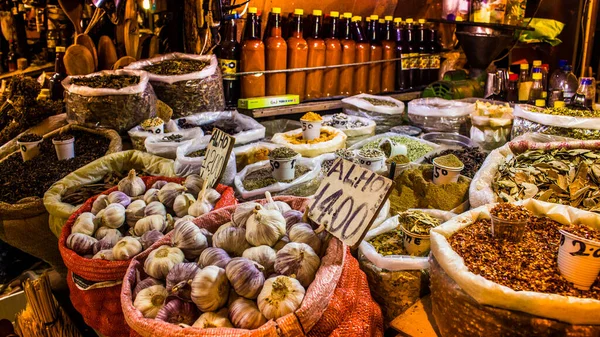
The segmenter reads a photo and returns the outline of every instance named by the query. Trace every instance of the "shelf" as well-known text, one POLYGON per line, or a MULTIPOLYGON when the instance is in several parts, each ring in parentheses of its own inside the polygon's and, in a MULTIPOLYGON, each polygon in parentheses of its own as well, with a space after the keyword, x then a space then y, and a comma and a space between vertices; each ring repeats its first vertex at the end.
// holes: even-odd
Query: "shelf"
POLYGON ((4 73, 0 75, 0 80, 5 79, 11 78, 16 75, 26 75, 31 76, 32 74, 41 73, 41 72, 50 70, 54 69, 54 64, 52 63, 48 63, 44 64, 35 66, 30 66, 24 70, 22 71, 19 70, 7 73, 4 73))

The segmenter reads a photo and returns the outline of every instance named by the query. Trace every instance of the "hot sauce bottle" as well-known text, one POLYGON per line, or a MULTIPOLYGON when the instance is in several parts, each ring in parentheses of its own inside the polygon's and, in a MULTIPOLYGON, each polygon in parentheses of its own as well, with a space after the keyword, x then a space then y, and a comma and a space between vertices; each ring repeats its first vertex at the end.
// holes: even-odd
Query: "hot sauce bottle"
MULTIPOLYGON (((383 51, 381 42, 379 40, 378 35, 379 29, 379 25, 378 21, 379 19, 377 15, 371 15, 370 20, 370 26, 368 30, 370 35, 368 37, 370 44, 369 61, 378 61, 382 59, 382 55, 383 51)), ((381 63, 369 64, 369 71, 367 89, 368 93, 372 94, 376 94, 381 92, 381 74, 382 66, 381 63)))
MULTIPOLYGON (((287 45, 282 36, 281 17, 281 8, 274 7, 270 13, 271 21, 271 28, 269 36, 266 41, 266 70, 280 70, 287 69, 287 45)), ((267 96, 286 95, 286 74, 284 73, 266 74, 266 92, 267 96)))
MULTIPOLYGON (((288 51, 288 60, 287 65, 288 69, 297 68, 304 68, 307 66, 308 50, 308 46, 306 41, 303 37, 303 9, 295 9, 291 23, 290 36, 287 41, 288 51)), ((301 101, 305 99, 305 94, 306 72, 302 71, 292 72, 287 74, 287 90, 288 94, 294 94, 299 95, 301 101)))
MULTIPOLYGON (((256 7, 249 7, 245 31, 245 40, 242 47, 240 63, 241 63, 241 72, 260 71, 265 71, 265 50, 264 45, 260 37, 260 27, 256 7)), ((244 98, 265 96, 265 78, 264 74, 257 74, 253 75, 246 75, 241 78, 241 97, 244 98)))
MULTIPOLYGON (((352 29, 354 37, 356 43, 355 58, 356 63, 369 61, 370 45, 367 41, 360 24, 360 17, 353 17, 352 22, 352 29)), ((353 83, 353 94, 367 93, 367 86, 369 66, 367 65, 360 65, 355 68, 353 83)))
MULTIPOLYGON (((312 24, 310 34, 307 40, 308 48, 308 56, 307 67, 319 67, 325 65, 325 58, 326 48, 324 40, 321 38, 323 25, 322 20, 322 10, 313 10, 312 15, 312 24)), ((312 70, 307 72, 306 79, 306 89, 305 93, 306 99, 313 99, 323 97, 323 78, 324 70, 312 70)))
MULTIPOLYGON (((329 66, 332 65, 338 65, 342 63, 342 47, 340 41, 337 37, 339 33, 339 12, 332 11, 330 14, 331 23, 329 27, 327 38, 325 40, 326 51, 325 56, 325 65, 329 66)), ((323 83, 323 93, 325 97, 330 97, 338 95, 338 91, 340 78, 340 68, 325 69, 323 83)))
MULTIPOLYGON (((342 48, 341 54, 342 56, 342 64, 350 64, 355 62, 355 54, 356 44, 352 37, 352 13, 346 12, 343 16, 343 20, 341 21, 340 40, 342 48)), ((352 95, 353 89, 354 67, 343 67, 340 72, 339 87, 338 91, 340 95, 347 96, 352 95)))
MULTIPOLYGON (((388 60, 396 58, 396 45, 394 33, 393 18, 392 16, 385 16, 385 23, 382 32, 382 37, 383 59, 388 60)), ((382 64, 381 92, 387 92, 394 91, 395 76, 396 68, 396 62, 386 62, 382 64)))

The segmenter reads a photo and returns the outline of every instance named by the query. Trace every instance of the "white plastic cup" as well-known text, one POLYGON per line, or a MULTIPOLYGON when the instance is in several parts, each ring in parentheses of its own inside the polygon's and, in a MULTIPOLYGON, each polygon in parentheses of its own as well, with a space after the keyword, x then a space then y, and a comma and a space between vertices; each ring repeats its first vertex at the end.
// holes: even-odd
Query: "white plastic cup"
POLYGON ((320 137, 320 132, 323 122, 324 121, 316 121, 314 122, 301 120, 303 139, 308 141, 313 140, 320 137))
POLYGON ((389 143, 390 147, 390 154, 387 158, 392 158, 398 155, 402 155, 407 156, 407 148, 404 144, 400 144, 388 138, 383 138, 380 142, 379 144, 380 150, 382 145, 389 143))
POLYGON ((74 149, 75 142, 74 144, 75 139, 73 136, 72 138, 65 140, 57 140, 53 139, 52 141, 55 147, 55 149, 57 156, 59 160, 65 160, 73 158, 75 155, 75 147, 74 149))
POLYGON ((43 140, 43 139, 38 141, 32 142, 23 142, 17 141, 17 144, 20 150, 21 155, 24 162, 34 158, 35 157, 40 154, 40 147, 43 140))
POLYGON ((600 272, 600 242, 583 238, 563 230, 559 230, 561 236, 558 257, 558 267, 561 274, 568 281, 574 283, 574 287, 581 290, 589 290, 592 285, 596 280, 600 272))
POLYGON ((413 233, 409 231, 402 226, 399 227, 405 235, 403 237, 403 243, 404 247, 409 254, 415 256, 421 256, 425 255, 429 252, 431 244, 430 237, 429 235, 422 235, 413 233))
POLYGON ((294 180, 295 176, 295 165, 300 155, 291 158, 285 159, 277 159, 269 158, 270 162, 273 178, 279 181, 289 181, 294 180))
MULTIPOLYGON (((406 163, 402 164, 396 164, 395 166, 395 170, 393 173, 393 179, 395 179, 405 170, 410 167, 410 163, 406 163)), ((392 168, 392 163, 388 164, 390 171, 392 168)), ((391 176, 391 171, 389 175, 388 173, 388 176, 391 176)))
POLYGON ((359 154, 358 153, 356 157, 357 157, 359 165, 374 172, 378 172, 378 171, 382 170, 385 164, 386 157, 385 156, 377 157, 365 157, 359 154))
POLYGON ((149 127, 143 127, 142 125, 142 129, 145 131, 150 132, 154 134, 163 134, 164 132, 164 128, 165 124, 163 121, 160 125, 149 127))
POLYGON ((449 167, 441 165, 436 162, 437 157, 433 162, 434 169, 433 170, 433 182, 437 185, 441 185, 451 183, 455 183, 457 182, 461 172, 464 168, 464 164, 460 167, 449 167))
POLYGON ((332 126, 336 128, 340 128, 345 129, 350 121, 350 117, 346 115, 342 116, 335 114, 332 118, 332 126))

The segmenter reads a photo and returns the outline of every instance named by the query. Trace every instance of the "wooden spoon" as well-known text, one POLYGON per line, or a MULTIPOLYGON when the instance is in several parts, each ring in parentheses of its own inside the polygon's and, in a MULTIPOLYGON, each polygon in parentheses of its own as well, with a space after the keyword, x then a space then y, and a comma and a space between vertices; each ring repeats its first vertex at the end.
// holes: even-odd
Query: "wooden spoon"
POLYGON ((93 57, 91 53, 87 47, 80 45, 75 44, 68 47, 66 51, 64 57, 64 62, 66 70, 68 75, 86 75, 94 72, 94 62, 93 57))
POLYGON ((99 38, 98 49, 98 70, 110 70, 117 61, 118 59, 115 47, 111 39, 107 36, 103 36, 99 38))
POLYGON ((94 68, 97 69, 98 67, 98 56, 95 44, 94 43, 90 36, 86 34, 78 34, 75 39, 75 44, 84 46, 85 47, 89 50, 92 56, 94 63, 94 68))
POLYGON ((136 59, 132 57, 128 56, 124 56, 115 62, 112 68, 113 68, 113 70, 121 69, 136 61, 136 59))
POLYGON ((83 30, 81 26, 81 19, 83 10, 83 6, 80 0, 58 0, 59 4, 65 13, 65 14, 70 20, 73 24, 77 34, 82 34, 83 30))

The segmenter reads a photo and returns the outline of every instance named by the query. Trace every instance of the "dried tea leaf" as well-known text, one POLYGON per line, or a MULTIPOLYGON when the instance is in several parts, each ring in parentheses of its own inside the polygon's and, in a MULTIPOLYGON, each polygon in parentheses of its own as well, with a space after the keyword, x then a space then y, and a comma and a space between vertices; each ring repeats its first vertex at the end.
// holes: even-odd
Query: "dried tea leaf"
POLYGON ((541 201, 548 201, 553 194, 554 194, 553 190, 549 189, 542 193, 537 199, 541 201))
POLYGON ((562 175, 558 175, 558 178, 556 184, 561 190, 566 191, 569 185, 567 176, 562 175))
POLYGON ((525 188, 524 189, 523 199, 526 199, 535 197, 539 191, 538 187, 536 185, 528 183, 524 183, 521 185, 525 188))

